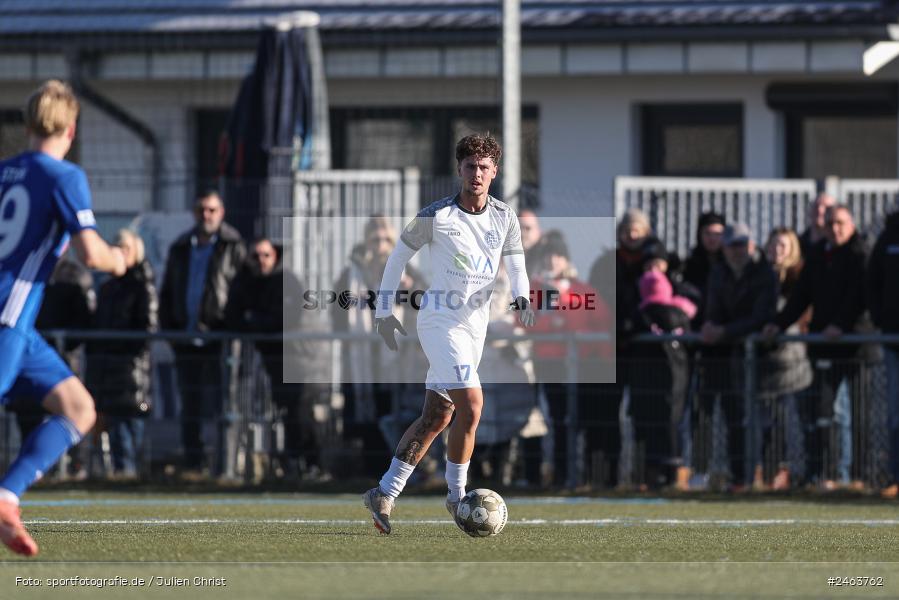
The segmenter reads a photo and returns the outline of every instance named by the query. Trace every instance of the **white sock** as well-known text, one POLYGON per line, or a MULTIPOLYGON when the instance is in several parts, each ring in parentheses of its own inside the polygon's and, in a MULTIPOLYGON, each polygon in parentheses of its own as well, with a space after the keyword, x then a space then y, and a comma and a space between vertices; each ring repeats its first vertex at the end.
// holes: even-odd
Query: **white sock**
POLYGON ((394 457, 389 468, 380 481, 379 485, 382 493, 394 499, 398 497, 415 468, 416 467, 404 462, 394 457))
POLYGON ((449 488, 448 499, 453 502, 459 501, 465 494, 465 486, 467 482, 467 472, 471 461, 461 464, 457 464, 447 460, 445 476, 449 488))
POLYGON ((4 488, 0 488, 0 501, 4 501, 9 502, 17 506, 19 505, 19 498, 12 492, 4 488))

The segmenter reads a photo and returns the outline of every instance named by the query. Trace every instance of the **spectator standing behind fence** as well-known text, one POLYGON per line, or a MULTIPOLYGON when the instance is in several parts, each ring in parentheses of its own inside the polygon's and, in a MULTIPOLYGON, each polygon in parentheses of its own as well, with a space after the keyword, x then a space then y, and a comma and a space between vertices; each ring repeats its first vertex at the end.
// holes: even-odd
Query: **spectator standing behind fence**
MULTIPOLYGON (((63 255, 56 264, 45 289, 44 300, 35 322, 35 328, 39 331, 58 329, 90 329, 93 315, 96 306, 96 297, 93 287, 93 278, 89 270, 68 255, 63 255)), ((15 413, 22 440, 26 439, 32 431, 40 425, 48 414, 40 404, 34 402, 31 397, 12 397, 8 408, 15 413)), ((66 473, 60 473, 61 478, 86 479, 90 455, 90 440, 84 439, 66 452, 69 460, 66 473)), ((63 348, 57 348, 55 340, 49 338, 47 342, 58 351, 62 350, 62 358, 74 373, 82 373, 81 351, 83 344, 79 339, 66 338, 63 348)), ((62 461, 59 468, 66 464, 62 461)))
MULTIPOLYGON (((601 485, 616 481, 620 442, 618 420, 619 396, 609 397, 604 386, 584 381, 596 376, 602 361, 608 360, 611 355, 610 343, 604 342, 580 342, 577 348, 579 379, 573 380, 566 366, 567 343, 554 341, 534 342, 534 355, 537 359, 537 375, 545 393, 551 420, 554 484, 563 485, 569 480, 568 425, 568 383, 577 384, 577 404, 579 429, 584 441, 587 473, 606 473, 605 481, 595 482, 601 485), (594 458, 603 460, 604 465, 593 465, 594 458)), ((577 278, 576 270, 570 261, 567 245, 561 232, 554 230, 544 233, 540 243, 539 254, 542 258, 542 265, 532 286, 534 290, 557 291, 558 306, 573 307, 578 303, 572 299, 594 297, 593 309, 542 310, 532 330, 534 334, 567 332, 596 333, 610 331, 610 312, 602 297, 587 283, 577 278)))
MULTIPOLYGON (((878 238, 870 257, 867 275, 867 296, 869 309, 875 325, 885 334, 899 335, 899 210, 887 216, 885 229, 878 238)), ((899 498, 899 344, 888 344, 883 347, 887 376, 888 420, 888 433, 890 441, 890 483, 882 492, 883 496, 889 498, 899 498)))
POLYGON ((608 433, 619 438, 609 440, 609 444, 617 443, 620 447, 620 433, 617 427, 617 416, 629 373, 631 359, 629 339, 634 335, 640 321, 637 309, 639 302, 638 281, 643 272, 644 245, 655 240, 647 215, 638 209, 630 208, 622 216, 616 228, 617 247, 602 254, 592 265, 588 282, 594 290, 607 290, 610 282, 615 281, 615 296, 606 299, 615 316, 616 362, 616 382, 607 386, 607 401, 613 405, 607 407, 610 414, 615 413, 616 429, 608 433))
MULTIPOLYGON (((485 375, 482 388, 491 400, 483 405, 478 432, 478 444, 472 457, 470 475, 475 481, 484 479, 506 486, 511 485, 515 467, 520 455, 524 453, 522 464, 525 479, 536 486, 541 485, 540 475, 542 459, 541 442, 546 433, 545 419, 539 408, 531 350, 531 343, 489 339, 489 334, 508 335, 521 332, 516 314, 503 302, 490 302, 488 336, 479 368, 485 375)), ((491 297, 506 298, 511 292, 511 284, 504 265, 500 262, 491 297)))
POLYGON ((825 241, 828 235, 827 216, 828 209, 836 204, 836 199, 826 192, 820 191, 814 200, 809 203, 807 213, 807 228, 799 237, 802 254, 804 258, 808 258, 814 246, 825 241))
MULTIPOLYGON (((634 423, 636 444, 644 449, 647 474, 644 480, 649 487, 656 488, 666 483, 675 482, 676 489, 687 490, 691 471, 684 461, 681 428, 686 408, 689 379, 689 354, 683 342, 674 340, 645 345, 640 348, 641 362, 646 377, 633 380, 630 410, 634 423)), ((670 281, 663 271, 651 269, 644 273, 639 282, 641 296, 640 309, 647 328, 653 335, 672 334, 681 335, 689 332, 691 320, 697 312, 697 306, 686 297, 675 295, 670 281)))
POLYGON ((704 412, 711 416, 716 396, 720 396, 722 409, 726 419, 728 434, 728 453, 732 485, 739 489, 746 483, 745 460, 745 418, 743 384, 745 373, 743 360, 744 354, 740 340, 749 334, 759 332, 776 314, 778 287, 777 277, 766 261, 758 255, 748 227, 741 222, 726 226, 723 238, 723 262, 713 267, 709 277, 706 307, 706 321, 700 332, 701 341, 709 347, 702 352, 722 357, 723 361, 717 368, 705 368, 700 386, 704 412))
MULTIPOLYGON (((658 384, 645 376, 646 360, 658 359, 659 355, 652 343, 634 344, 630 351, 629 372, 625 379, 630 382, 630 400, 627 412, 634 418, 640 417, 644 428, 653 419, 656 423, 661 418, 664 423, 669 416, 667 411, 653 413, 653 399, 658 397, 658 384), (635 406, 638 401, 642 406, 635 406)), ((655 272, 665 276, 672 289, 672 294, 683 298, 697 307, 703 300, 697 288, 683 280, 681 272, 677 269, 678 259, 675 254, 669 252, 663 242, 651 236, 644 243, 642 249, 642 268, 644 273, 655 272)), ((661 459, 657 457, 649 457, 649 477, 644 478, 649 485, 656 486, 667 480, 668 469, 661 469, 661 459)), ((681 438, 676 446, 682 454, 687 454, 686 446, 690 442, 691 432, 689 419, 683 414, 684 419, 680 426, 681 438)), ((651 333, 650 325, 646 321, 646 316, 642 310, 637 310, 634 333, 651 333)), ((677 480, 676 486, 684 490, 687 484, 684 478, 691 476, 689 471, 678 467, 676 475, 682 479, 677 480)), ((647 448, 652 452, 657 451, 659 447, 647 448)), ((641 290, 639 300, 643 300, 641 290)), ((640 434, 646 434, 645 428, 640 434)), ((648 450, 644 444, 643 449, 648 450)))
MULTIPOLYGON (((788 329, 811 307, 813 311, 808 332, 822 334, 829 339, 836 339, 844 334, 856 331, 862 325, 865 311, 864 289, 865 285, 866 247, 863 240, 856 230, 851 210, 846 205, 834 205, 826 211, 827 239, 812 247, 798 281, 786 305, 764 332, 766 336, 774 336, 788 329)), ((800 404, 802 422, 806 425, 806 477, 816 478, 828 489, 835 485, 832 479, 834 475, 845 482, 849 477, 849 458, 840 449, 840 445, 849 446, 848 407, 843 407, 835 415, 835 406, 840 388, 850 390, 859 379, 858 346, 814 344, 808 350, 813 366, 815 394, 809 394, 800 404), (835 444, 837 434, 832 428, 835 422, 840 426, 839 445, 835 444)))
MULTIPOLYGON (((282 248, 275 246, 269 238, 259 238, 250 245, 249 259, 233 281, 226 310, 226 324, 229 330, 251 333, 280 334, 284 331, 296 331, 300 329, 302 284, 290 270, 284 270, 281 258, 282 248)), ((284 455, 281 459, 281 467, 288 478, 320 479, 323 475, 319 454, 319 442, 314 415, 314 395, 307 392, 303 384, 285 383, 284 344, 294 343, 289 341, 276 340, 254 342, 270 380, 272 401, 281 413, 285 430, 285 442, 284 455)))
MULTIPOLYGON (((225 210, 220 195, 214 191, 206 191, 197 197, 194 207, 195 227, 181 235, 170 247, 160 297, 160 324, 163 329, 201 333, 223 328, 224 312, 231 283, 246 257, 246 249, 238 231, 224 222, 225 210)), ((222 405, 221 344, 197 341, 173 343, 181 402, 182 442, 184 449, 183 466, 190 477, 195 476, 203 469, 205 455, 202 436, 203 419, 218 415, 222 405)))
MULTIPOLYGON (((362 444, 364 473, 381 468, 383 454, 391 452, 378 424, 379 420, 392 412, 394 397, 404 386, 397 382, 414 382, 412 370, 423 366, 421 352, 411 344, 401 345, 397 354, 386 351, 381 343, 346 342, 341 345, 344 371, 342 389, 345 398, 344 421, 344 435, 347 440, 356 440, 362 444), (390 374, 385 382, 385 372, 390 374)), ((341 273, 334 287, 338 294, 345 291, 359 298, 365 298, 370 290, 377 293, 387 261, 396 244, 396 232, 387 217, 374 215, 364 225, 364 241, 353 248, 348 265, 341 273)), ((374 312, 363 302, 352 304, 341 300, 333 306, 332 321, 335 330, 361 334, 374 333, 374 312)), ((398 289, 411 291, 427 289, 422 276, 413 266, 407 264, 398 289)), ((412 309, 409 303, 397 303, 397 314, 406 331, 415 331, 417 311, 412 309)))
MULTIPOLYGON (((777 472, 773 475, 771 487, 775 490, 788 490, 794 478, 803 478, 804 465, 800 463, 802 434, 797 409, 797 393, 809 387, 812 381, 812 370, 807 356, 805 344, 800 342, 787 342, 769 346, 761 346, 764 357, 759 363, 758 386, 762 410, 762 428, 761 459, 772 455, 778 462, 777 472)), ((792 229, 782 227, 772 230, 765 247, 766 255, 779 280, 778 309, 784 309, 797 284, 804 265, 798 237, 792 229)), ((802 319, 787 330, 789 334, 802 333, 802 319)))
POLYGON ((722 238, 726 223, 724 216, 714 212, 705 212, 699 216, 697 231, 697 244, 692 250, 683 267, 683 280, 698 290, 700 303, 696 312, 696 321, 692 322, 695 327, 700 327, 704 309, 702 302, 705 297, 708 279, 712 267, 722 261, 722 238))
MULTIPOLYGON (((551 464, 548 458, 549 451, 545 442, 550 439, 546 435, 546 405, 545 396, 540 389, 536 387, 538 406, 532 410, 527 426, 523 429, 518 439, 523 459, 523 479, 535 486, 548 485, 551 475, 551 464)), ((519 222, 527 272, 529 279, 533 279, 542 262, 539 249, 542 232, 539 220, 535 212, 530 209, 522 209, 519 214, 519 222)), ((507 273, 504 280, 508 284, 507 273)))
POLYGON ((606 252, 595 261, 591 268, 589 283, 595 290, 607 289, 610 281, 616 281, 615 305, 611 308, 615 309, 616 327, 616 338, 618 345, 618 361, 622 360, 627 340, 633 333, 640 316, 636 313, 639 302, 638 281, 643 272, 644 245, 654 240, 648 217, 640 209, 631 208, 623 215, 616 229, 618 248, 606 252))
MULTIPOLYGON (((617 425, 619 408, 634 366, 633 346, 629 339, 643 329, 638 307, 640 299, 638 282, 644 270, 645 247, 661 244, 653 235, 647 215, 639 209, 631 208, 624 213, 616 228, 617 247, 602 254, 592 265, 588 281, 595 290, 607 290, 611 281, 615 281, 615 296, 607 299, 614 314, 616 323, 615 335, 616 345, 616 383, 604 385, 603 397, 609 405, 604 408, 610 415, 614 413, 616 422, 614 430, 608 429, 608 445, 620 446, 620 432, 617 425)), ((618 483, 617 465, 611 465, 613 474, 612 479, 618 483)))
POLYGON ((518 218, 521 231, 522 245, 525 255, 526 266, 529 276, 534 274, 540 263, 540 258, 538 255, 538 243, 542 237, 542 233, 539 221, 535 212, 530 209, 522 209, 519 214, 518 218))
MULTIPOLYGON (((110 450, 116 478, 128 480, 138 477, 138 457, 143 442, 144 420, 151 410, 149 343, 145 340, 95 340, 87 344, 87 384, 95 398, 110 438, 110 450)), ((122 249, 127 269, 124 275, 108 279, 100 288, 94 322, 96 329, 152 332, 156 330, 158 321, 158 302, 152 269, 145 257, 144 243, 137 233, 124 229, 118 232, 116 244, 122 249)))

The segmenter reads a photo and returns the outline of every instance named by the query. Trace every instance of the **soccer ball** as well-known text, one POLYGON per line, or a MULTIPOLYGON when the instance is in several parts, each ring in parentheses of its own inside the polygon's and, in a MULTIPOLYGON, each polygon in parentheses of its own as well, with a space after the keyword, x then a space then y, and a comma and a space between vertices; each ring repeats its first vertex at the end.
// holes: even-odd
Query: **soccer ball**
POLYGON ((502 530, 507 522, 508 512, 506 504, 500 495, 494 491, 487 489, 476 489, 468 492, 461 500, 457 510, 459 523, 463 531, 472 537, 490 537, 498 535, 502 530))

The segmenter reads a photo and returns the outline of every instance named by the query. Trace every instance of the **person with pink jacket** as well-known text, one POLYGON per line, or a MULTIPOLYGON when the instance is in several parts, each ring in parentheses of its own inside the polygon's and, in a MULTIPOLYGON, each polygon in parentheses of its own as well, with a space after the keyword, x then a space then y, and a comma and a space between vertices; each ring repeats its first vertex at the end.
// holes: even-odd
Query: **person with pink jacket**
MULTIPOLYGON (((630 412, 634 425, 635 441, 645 457, 645 485, 650 488, 673 484, 679 489, 687 489, 690 472, 683 459, 683 437, 680 430, 685 415, 689 377, 689 355, 683 343, 674 339, 651 344, 641 344, 639 349, 646 376, 632 382, 630 412)), ((638 283, 641 300, 639 306, 646 330, 656 334, 682 334, 689 331, 691 320, 697 312, 696 304, 685 297, 674 294, 673 285, 665 273, 653 267, 650 261, 638 283)))

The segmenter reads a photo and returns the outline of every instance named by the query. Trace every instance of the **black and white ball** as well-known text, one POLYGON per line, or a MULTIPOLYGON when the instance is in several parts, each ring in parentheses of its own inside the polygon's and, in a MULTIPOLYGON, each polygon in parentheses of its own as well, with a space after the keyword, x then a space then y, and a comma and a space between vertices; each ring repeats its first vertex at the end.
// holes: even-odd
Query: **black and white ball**
POLYGON ((507 521, 508 515, 507 507, 502 497, 494 491, 482 488, 470 491, 461 499, 457 511, 459 523, 464 532, 473 537, 490 537, 498 535, 503 529, 507 521))

